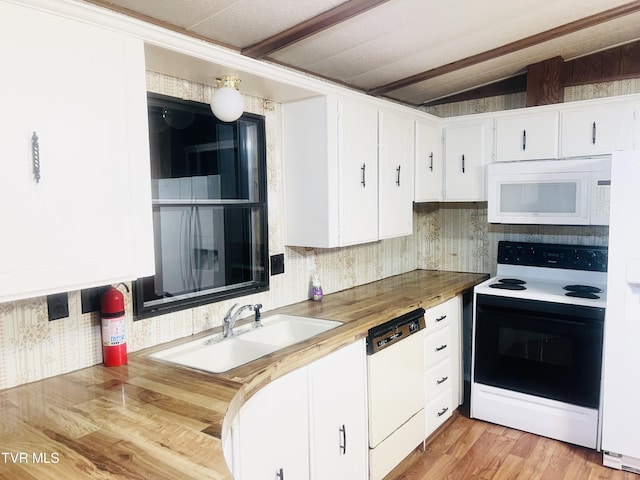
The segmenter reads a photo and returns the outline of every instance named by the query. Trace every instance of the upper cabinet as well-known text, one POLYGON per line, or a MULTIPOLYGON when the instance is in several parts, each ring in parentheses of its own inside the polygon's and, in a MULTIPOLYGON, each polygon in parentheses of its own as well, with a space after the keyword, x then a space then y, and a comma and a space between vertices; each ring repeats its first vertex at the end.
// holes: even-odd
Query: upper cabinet
POLYGON ((284 166, 286 235, 285 244, 290 245, 329 248, 378 240, 378 109, 366 103, 341 99, 334 96, 322 96, 283 105, 284 166))
POLYGON ((446 125, 444 146, 445 152, 445 178, 444 201, 485 201, 485 182, 484 167, 491 157, 492 151, 492 125, 491 120, 481 120, 473 119, 473 120, 446 125))
POLYGON ((6 69, 0 94, 6 118, 0 140, 0 200, 5 206, 0 214, 3 236, 0 252, 0 302, 118 282, 152 274, 154 270, 144 56, 142 41, 88 24, 20 6, 0 3, 0 48, 6 69))
POLYGON ((511 112, 507 115, 498 117, 495 124, 496 132, 496 161, 507 161, 541 159, 558 158, 558 111, 546 111, 545 112, 529 113, 511 112))
POLYGON ((380 239, 412 234, 413 228, 414 169, 414 122, 411 117, 392 111, 380 111, 379 123, 379 235, 380 239))
POLYGON ((283 126, 285 194, 286 245, 329 248, 375 241, 379 239, 412 234, 413 170, 413 121, 395 110, 381 111, 377 104, 364 100, 329 95, 283 104, 283 126))
POLYGON ((560 116, 561 126, 561 157, 569 157, 610 154, 615 150, 633 149, 633 137, 634 105, 626 102, 624 104, 595 106, 569 109, 562 111, 560 116))
POLYGON ((442 156, 443 147, 442 144, 442 129, 440 125, 432 124, 422 120, 415 120, 415 172, 414 176, 415 182, 415 191, 414 196, 416 202, 430 202, 442 200, 443 182, 443 170, 444 164, 442 156))

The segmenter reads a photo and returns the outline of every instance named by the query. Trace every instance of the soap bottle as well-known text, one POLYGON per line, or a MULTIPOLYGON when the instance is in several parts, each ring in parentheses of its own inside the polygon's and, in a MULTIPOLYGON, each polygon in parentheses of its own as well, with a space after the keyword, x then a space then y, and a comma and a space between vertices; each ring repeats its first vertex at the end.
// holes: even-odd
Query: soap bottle
POLYGON ((321 301, 323 296, 323 291, 320 282, 319 275, 316 273, 314 273, 313 276, 311 292, 311 300, 316 301, 321 301))

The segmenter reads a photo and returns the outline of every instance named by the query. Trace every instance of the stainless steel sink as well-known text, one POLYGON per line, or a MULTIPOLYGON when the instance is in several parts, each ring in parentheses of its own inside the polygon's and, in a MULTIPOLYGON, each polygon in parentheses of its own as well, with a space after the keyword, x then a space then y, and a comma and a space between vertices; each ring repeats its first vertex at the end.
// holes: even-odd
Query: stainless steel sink
POLYGON ((163 350, 150 355, 150 357, 214 373, 224 372, 286 347, 310 338, 341 325, 342 322, 289 315, 276 314, 262 319, 262 327, 255 328, 251 325, 236 327, 234 336, 224 339, 221 334, 216 334, 163 350))

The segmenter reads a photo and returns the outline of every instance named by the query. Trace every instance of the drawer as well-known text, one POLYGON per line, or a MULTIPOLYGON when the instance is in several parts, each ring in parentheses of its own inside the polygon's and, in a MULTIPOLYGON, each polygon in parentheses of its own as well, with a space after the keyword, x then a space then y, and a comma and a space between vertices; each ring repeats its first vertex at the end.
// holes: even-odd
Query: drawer
POLYGON ((452 321, 456 321, 459 310, 460 297, 455 297, 441 304, 428 309, 425 313, 426 332, 429 333, 449 325, 452 321))
POLYGON ((432 400, 427 403, 425 410, 425 417, 426 435, 428 436, 432 433, 449 418, 451 417, 453 411, 452 390, 449 388, 432 400))
POLYGON ((447 326, 433 333, 426 335, 425 340, 425 370, 429 369, 433 366, 447 358, 449 358, 452 351, 450 328, 447 326))
POLYGON ((426 372, 426 383, 425 387, 426 401, 427 403, 439 395, 446 390, 452 388, 452 380, 451 359, 449 358, 437 364, 426 372))

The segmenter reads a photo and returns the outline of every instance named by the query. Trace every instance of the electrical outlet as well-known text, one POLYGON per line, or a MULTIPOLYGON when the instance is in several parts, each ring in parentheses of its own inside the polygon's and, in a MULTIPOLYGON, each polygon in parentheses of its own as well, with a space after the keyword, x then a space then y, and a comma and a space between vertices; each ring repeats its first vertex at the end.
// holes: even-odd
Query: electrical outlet
POLYGON ((278 254, 270 257, 270 265, 271 275, 283 274, 285 270, 284 269, 284 254, 278 254))
POLYGON ((49 295, 47 297, 48 317, 49 321, 65 318, 69 317, 68 297, 68 293, 62 293, 49 295))
POLYGON ((81 306, 83 314, 92 312, 96 311, 100 311, 101 306, 100 303, 101 297, 103 293, 108 287, 106 286, 100 286, 102 287, 97 287, 86 289, 81 290, 81 306))

